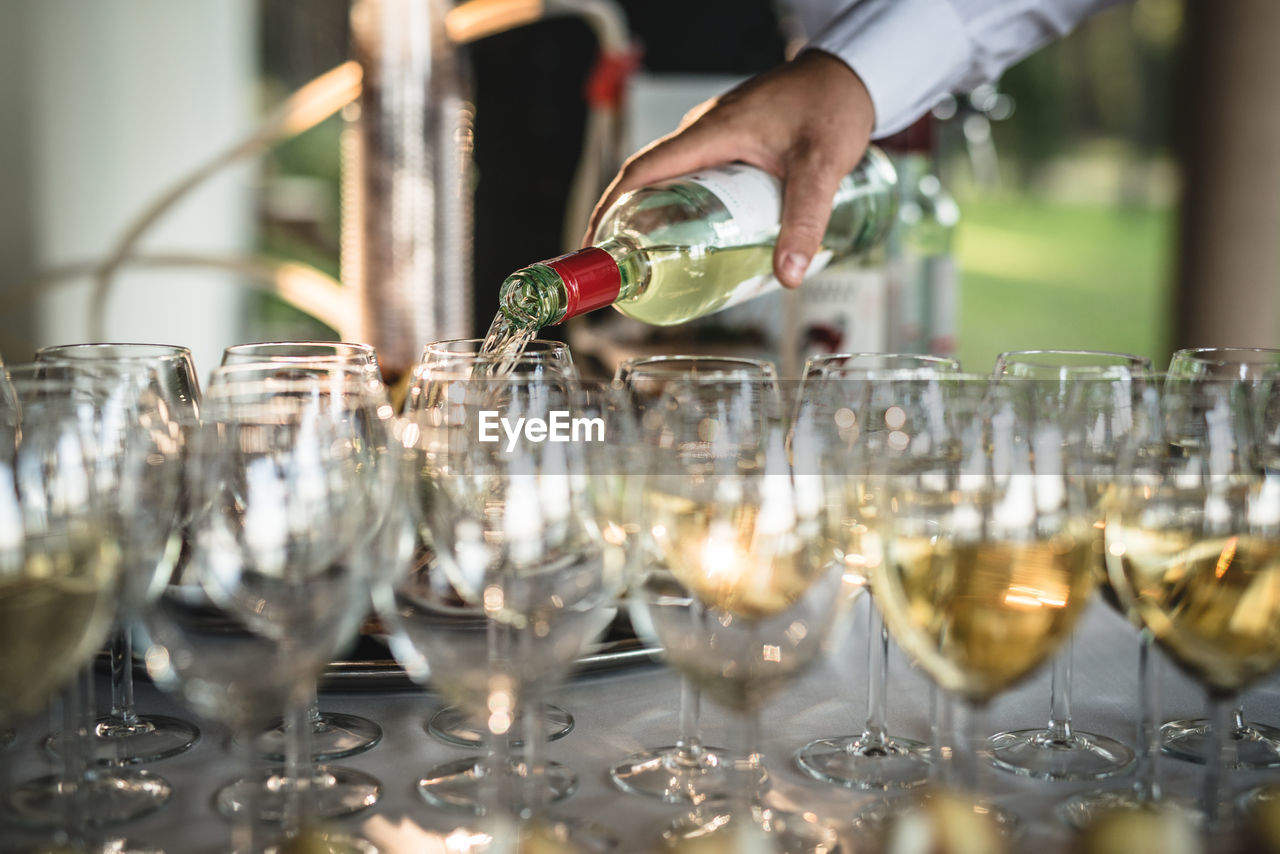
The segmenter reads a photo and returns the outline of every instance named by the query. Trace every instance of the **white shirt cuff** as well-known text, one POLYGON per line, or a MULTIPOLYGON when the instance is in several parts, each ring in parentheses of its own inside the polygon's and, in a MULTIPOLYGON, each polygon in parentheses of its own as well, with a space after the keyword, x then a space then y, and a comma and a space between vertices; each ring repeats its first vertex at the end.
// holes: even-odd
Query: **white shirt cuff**
POLYGON ((884 2, 858 2, 830 21, 807 46, 823 50, 840 58, 863 80, 877 113, 873 136, 882 137, 901 131, 934 105, 937 99, 967 75, 973 61, 973 47, 965 23, 948 0, 895 0, 884 2))

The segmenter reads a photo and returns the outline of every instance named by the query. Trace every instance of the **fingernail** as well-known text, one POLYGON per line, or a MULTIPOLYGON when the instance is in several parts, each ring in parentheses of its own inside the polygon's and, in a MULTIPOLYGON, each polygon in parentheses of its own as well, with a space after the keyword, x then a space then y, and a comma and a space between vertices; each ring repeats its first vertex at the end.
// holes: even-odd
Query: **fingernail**
POLYGON ((782 261, 782 283, 789 287, 796 287, 801 283, 809 263, 809 257, 802 253, 793 251, 785 254, 782 261))

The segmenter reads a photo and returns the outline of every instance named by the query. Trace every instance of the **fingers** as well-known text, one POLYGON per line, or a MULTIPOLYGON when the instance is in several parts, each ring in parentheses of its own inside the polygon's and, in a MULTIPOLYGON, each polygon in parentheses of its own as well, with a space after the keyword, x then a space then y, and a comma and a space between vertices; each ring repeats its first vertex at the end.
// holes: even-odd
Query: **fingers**
POLYGON ((832 201, 836 190, 846 171, 828 159, 811 151, 797 156, 790 162, 784 185, 780 230, 774 253, 774 269, 776 277, 787 287, 794 288, 800 285, 811 260, 819 248, 830 218, 832 201))

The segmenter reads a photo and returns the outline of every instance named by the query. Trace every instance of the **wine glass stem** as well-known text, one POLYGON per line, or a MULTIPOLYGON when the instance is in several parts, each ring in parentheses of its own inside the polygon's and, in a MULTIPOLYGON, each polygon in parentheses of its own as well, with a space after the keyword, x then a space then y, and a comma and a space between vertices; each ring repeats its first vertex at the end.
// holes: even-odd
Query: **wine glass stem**
POLYGON ((139 723, 134 704, 134 690, 132 668, 132 633, 127 625, 120 625, 112 639, 110 652, 111 662, 111 694, 112 698, 111 717, 125 726, 133 726, 139 723))
POLYGON ((91 663, 82 668, 63 691, 61 709, 62 744, 60 752, 62 764, 61 788, 64 824, 72 850, 87 844, 88 821, 85 806, 86 796, 85 785, 89 767, 89 731, 94 716, 93 681, 93 669, 91 663))
POLYGON ((1232 717, 1232 731, 1237 739, 1246 739, 1249 735, 1249 726, 1246 720, 1242 701, 1234 706, 1232 717))
POLYGON ((522 713, 524 726, 523 745, 525 774, 524 783, 526 795, 523 800, 526 818, 536 816, 542 812, 546 790, 544 779, 545 732, 543 718, 543 707, 540 690, 536 686, 536 682, 528 682, 526 687, 522 713))
POLYGON ((931 751, 930 776, 932 784, 946 786, 950 778, 950 765, 951 739, 953 735, 953 699, 935 684, 930 684, 930 717, 931 751))
POLYGON ((887 710, 889 636, 878 607, 872 602, 869 612, 867 717, 862 738, 864 746, 884 746, 888 740, 886 720, 887 710))
POLYGON ((1160 744, 1158 731, 1159 709, 1157 660, 1154 655, 1154 641, 1150 631, 1144 628, 1139 633, 1139 671, 1137 753, 1137 766, 1133 788, 1140 803, 1155 803, 1161 799, 1159 770, 1160 744))
POLYGON ((951 775, 947 783, 950 788, 967 793, 976 800, 981 794, 979 777, 981 764, 978 760, 980 749, 985 749, 985 728, 980 725, 985 715, 985 707, 973 702, 960 700, 956 703, 952 713, 954 736, 950 760, 951 775))
POLYGON ((293 699, 286 711, 284 731, 284 759, 285 791, 283 824, 286 838, 293 838, 304 828, 308 815, 309 799, 315 775, 310 749, 311 731, 308 702, 305 694, 301 700, 293 699))
MULTIPOLYGON (((752 703, 742 713, 742 753, 753 770, 760 769, 763 764, 760 743, 761 726, 759 707, 752 703)), ((745 809, 743 814, 749 816, 752 808, 759 804, 763 789, 759 781, 759 774, 744 774, 743 779, 743 789, 738 795, 745 809)))
MULTIPOLYGON (((255 854, 259 851, 257 834, 259 798, 259 791, 256 785, 243 786, 243 808, 234 812, 231 834, 231 850, 240 854, 255 854)), ((241 727, 237 736, 232 737, 231 742, 237 755, 238 764, 244 771, 244 779, 250 781, 259 779, 259 757, 255 747, 257 728, 251 726, 241 727)))
POLYGON ((1218 830, 1224 817, 1222 813, 1222 794, 1224 772, 1235 765, 1235 742, 1231 726, 1235 698, 1210 692, 1210 740, 1203 783, 1201 808, 1204 816, 1205 829, 1210 835, 1218 830))
POLYGON ((700 733, 700 717, 701 689, 687 676, 681 676, 679 726, 676 746, 681 759, 692 762, 700 758, 703 748, 700 733))
POLYGON ((1074 645, 1073 639, 1068 638, 1062 649, 1054 656, 1052 666, 1050 713, 1048 724, 1049 737, 1053 742, 1068 743, 1073 739, 1071 704, 1072 665, 1074 645))

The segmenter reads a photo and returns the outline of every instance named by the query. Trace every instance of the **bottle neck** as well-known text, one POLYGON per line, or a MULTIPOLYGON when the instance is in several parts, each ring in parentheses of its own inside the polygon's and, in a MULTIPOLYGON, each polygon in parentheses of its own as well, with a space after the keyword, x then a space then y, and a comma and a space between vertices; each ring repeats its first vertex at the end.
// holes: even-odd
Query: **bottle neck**
POLYGON ((622 298, 632 296, 644 283, 623 273, 636 264, 631 262, 632 248, 610 239, 600 246, 582 249, 518 270, 504 281, 499 298, 500 310, 513 322, 525 328, 539 328, 560 323, 569 318, 610 305, 622 298))

